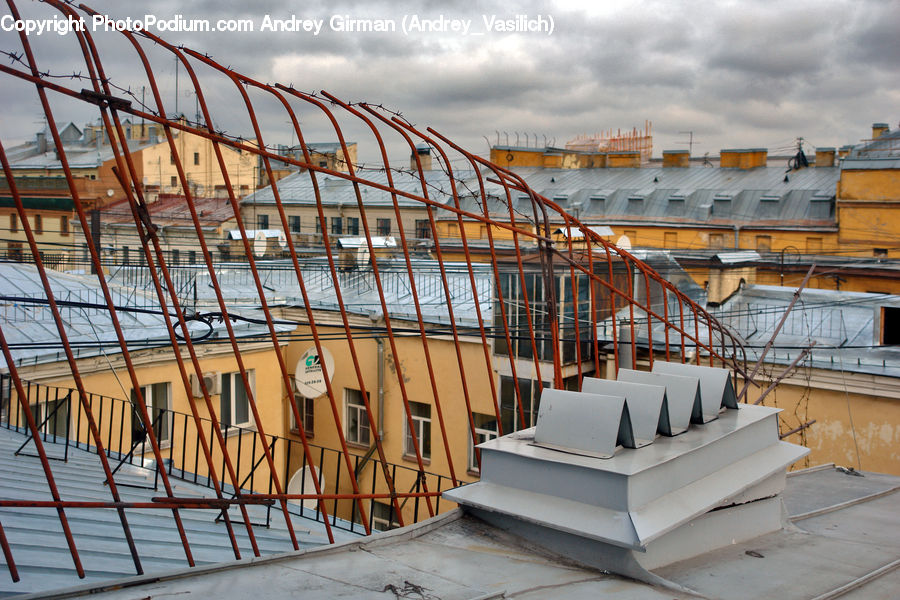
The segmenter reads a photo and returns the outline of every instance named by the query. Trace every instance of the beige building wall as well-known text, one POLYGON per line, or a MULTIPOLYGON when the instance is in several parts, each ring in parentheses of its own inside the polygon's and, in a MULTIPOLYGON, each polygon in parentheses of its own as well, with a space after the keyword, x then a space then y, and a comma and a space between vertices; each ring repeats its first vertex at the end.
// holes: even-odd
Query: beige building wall
MULTIPOLYGON (((227 196, 225 181, 211 141, 203 137, 173 130, 174 139, 179 159, 182 165, 190 188, 189 193, 198 196, 227 196)), ((183 194, 176 166, 167 141, 162 137, 162 142, 141 151, 139 161, 141 168, 144 188, 161 193, 183 194)), ((228 146, 220 145, 229 180, 236 196, 242 197, 255 191, 258 173, 256 156, 248 152, 242 153, 228 146)))

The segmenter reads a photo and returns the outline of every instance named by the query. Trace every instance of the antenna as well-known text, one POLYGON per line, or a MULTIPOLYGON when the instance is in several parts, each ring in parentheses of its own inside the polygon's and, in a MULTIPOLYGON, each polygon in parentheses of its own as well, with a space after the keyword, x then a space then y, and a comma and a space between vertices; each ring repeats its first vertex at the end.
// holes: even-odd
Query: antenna
POLYGON ((679 134, 689 135, 689 142, 678 142, 681 144, 687 144, 689 147, 689 154, 693 155, 692 148, 694 143, 693 136, 693 131, 678 131, 679 134))

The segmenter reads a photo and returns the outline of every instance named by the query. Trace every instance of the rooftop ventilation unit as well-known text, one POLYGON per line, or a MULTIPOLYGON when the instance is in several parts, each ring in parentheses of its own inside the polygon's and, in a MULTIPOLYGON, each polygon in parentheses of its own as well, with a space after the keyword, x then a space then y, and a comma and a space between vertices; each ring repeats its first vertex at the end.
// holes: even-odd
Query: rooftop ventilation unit
POLYGON ((653 574, 652 570, 782 528, 782 498, 787 467, 805 455, 809 450, 778 440, 777 408, 745 405, 738 409, 728 370, 656 361, 651 373, 621 369, 618 381, 585 378, 582 392, 544 390, 536 427, 481 444, 481 481, 445 492, 444 496, 482 519, 586 565, 667 587, 680 587, 653 574))

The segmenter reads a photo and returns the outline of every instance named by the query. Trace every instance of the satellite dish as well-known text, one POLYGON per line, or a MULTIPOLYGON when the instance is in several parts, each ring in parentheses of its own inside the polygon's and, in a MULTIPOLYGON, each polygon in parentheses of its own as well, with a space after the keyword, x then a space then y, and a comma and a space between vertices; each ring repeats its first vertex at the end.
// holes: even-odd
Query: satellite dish
POLYGON ((115 193, 113 189, 108 189, 106 193, 108 197, 112 197, 115 193))
POLYGON ((324 360, 330 383, 334 376, 334 360, 332 354, 323 346, 321 357, 314 346, 305 351, 298 361, 295 368, 295 386, 298 393, 307 398, 315 398, 325 393, 327 388, 322 369, 322 360, 324 360))
POLYGON ((280 248, 284 249, 287 245, 287 238, 284 232, 280 231, 278 235, 278 244, 280 248))
MULTIPOLYGON (((315 480, 307 466, 297 470, 291 478, 286 489, 288 494, 316 494, 315 480)), ((287 501, 296 505, 302 505, 304 509, 316 510, 318 503, 316 499, 296 499, 287 501)), ((325 488, 325 479, 321 469, 318 472, 318 477, 320 489, 324 492, 325 488)))
POLYGON ((254 238, 253 249, 254 255, 258 257, 262 257, 265 253, 267 248, 267 241, 265 233, 263 230, 258 230, 255 234, 254 238))
POLYGON ((621 235, 616 242, 616 246, 624 250, 630 250, 632 247, 630 239, 625 235, 621 235))

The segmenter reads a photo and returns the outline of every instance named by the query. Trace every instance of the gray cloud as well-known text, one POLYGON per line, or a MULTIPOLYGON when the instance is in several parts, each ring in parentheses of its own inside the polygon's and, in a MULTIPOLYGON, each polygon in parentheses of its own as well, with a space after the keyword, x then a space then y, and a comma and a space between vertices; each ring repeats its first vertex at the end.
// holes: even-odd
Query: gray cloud
MULTIPOLYGON (((318 37, 295 33, 162 33, 170 42, 194 47, 262 82, 283 81, 304 90, 327 90, 349 101, 369 100, 399 110, 419 125, 433 125, 462 145, 485 152, 484 136, 496 141, 496 131, 536 133, 561 143, 579 133, 641 126, 646 118, 654 121, 655 151, 677 147, 688 138, 680 132, 694 130, 699 152, 749 145, 778 146, 798 134, 818 145, 839 145, 864 138, 872 121, 895 121, 900 79, 896 65, 900 44, 893 30, 900 21, 900 2, 808 0, 786 5, 774 2, 684 3, 653 1, 599 4, 586 10, 528 2, 502 7, 486 2, 311 2, 204 0, 187 3, 166 0, 123 3, 95 0, 94 7, 118 17, 154 14, 161 17, 250 18, 258 24, 263 15, 328 19, 332 14, 400 20, 404 14, 468 19, 481 32, 481 15, 552 14, 555 34, 488 34, 465 37, 457 34, 345 33, 326 31, 318 37)), ((4 108, 0 136, 6 146, 31 136, 41 115, 32 86, 17 83, 0 87, 4 108)), ((216 125, 233 132, 251 133, 245 109, 228 82, 199 67, 216 125)), ((97 35, 110 79, 138 94, 145 77, 131 50, 117 36, 97 35)), ((60 75, 84 70, 73 36, 32 36, 42 69, 60 75)), ((254 93, 267 141, 291 143, 286 117, 276 104, 254 93)), ((147 45, 169 113, 174 112, 174 59, 147 45)), ((328 123, 303 106, 306 139, 333 139, 328 123)), ((89 108, 57 101, 56 119, 80 122, 94 116, 89 108)), ((192 114, 194 102, 180 70, 179 111, 192 114)), ((16 35, 0 31, 0 49, 21 52, 16 35)), ((53 14, 48 7, 21 2, 21 11, 32 15, 53 14)), ((362 156, 371 158, 374 149, 361 147, 362 156)))

